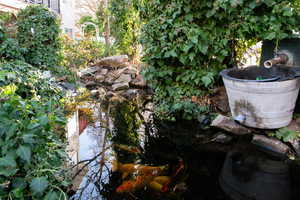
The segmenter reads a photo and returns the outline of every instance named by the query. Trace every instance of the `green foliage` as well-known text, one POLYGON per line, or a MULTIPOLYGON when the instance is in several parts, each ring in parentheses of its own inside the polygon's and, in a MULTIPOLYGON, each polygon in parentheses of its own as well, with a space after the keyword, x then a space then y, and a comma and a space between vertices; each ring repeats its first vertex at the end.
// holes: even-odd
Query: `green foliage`
MULTIPOLYGON (((0 57, 2 57, 2 59, 9 60, 14 60, 18 59, 20 60, 24 60, 24 58, 23 56, 26 52, 27 51, 23 48, 21 48, 17 40, 13 38, 8 38, 1 43, 0 44, 0 57)), ((1 32, 0 34, 1 36, 1 32)))
POLYGON ((115 44, 117 49, 121 52, 133 57, 137 56, 139 53, 139 38, 141 26, 142 23, 140 18, 138 6, 140 2, 135 0, 130 0, 126 1, 122 0, 111 0, 110 12, 112 16, 112 24, 111 26, 113 31, 112 34, 116 40, 115 44))
MULTIPOLYGON (((138 118, 138 108, 137 104, 133 101, 131 102, 126 101, 118 103, 111 109, 113 109, 111 114, 113 118, 114 128, 112 135, 112 140, 114 144, 124 144, 126 145, 138 147, 140 142, 139 139, 139 135, 137 131, 141 124, 141 122, 138 118)), ((130 153, 127 153, 117 148, 115 148, 115 150, 118 156, 118 161, 123 162, 133 162, 136 158, 134 154, 130 153)))
POLYGON ((59 35, 60 31, 59 24, 56 14, 52 12, 42 6, 35 6, 29 6, 19 12, 17 21, 18 29, 17 38, 21 47, 27 50, 24 55, 26 62, 36 66, 53 67, 59 64, 61 58, 60 53, 60 46, 59 35))
POLYGON ((103 57, 105 52, 105 47, 103 43, 95 41, 91 38, 88 37, 82 40, 78 41, 73 40, 67 37, 63 37, 63 52, 64 56, 63 65, 70 68, 75 69, 85 68, 89 63, 92 63, 97 60, 103 57))
POLYGON ((63 95, 62 91, 58 90, 49 80, 43 79, 40 71, 32 66, 20 61, 5 63, 0 64, 0 199, 38 199, 49 198, 55 194, 59 197, 64 195, 62 191, 68 184, 63 167, 66 157, 64 141, 62 136, 65 119, 64 116, 62 99, 63 95))
POLYGON ((285 141, 283 142, 288 142, 299 137, 299 133, 295 131, 290 130, 287 128, 282 128, 280 129, 273 134, 270 135, 277 137, 279 139, 285 141))
POLYGON ((144 49, 144 60, 147 65, 143 73, 145 78, 154 90, 157 109, 161 116, 174 116, 176 113, 191 118, 206 110, 202 107, 194 104, 191 100, 192 96, 200 97, 208 93, 210 89, 218 83, 218 74, 221 69, 235 65, 241 42, 242 48, 246 49, 245 44, 251 45, 254 43, 247 41, 273 40, 282 39, 291 36, 294 31, 299 31, 300 15, 293 3, 296 1, 278 0, 273 1, 267 0, 212 0, 198 1, 188 0, 180 1, 154 0, 149 2, 141 15, 147 23, 143 28, 142 42, 144 49))

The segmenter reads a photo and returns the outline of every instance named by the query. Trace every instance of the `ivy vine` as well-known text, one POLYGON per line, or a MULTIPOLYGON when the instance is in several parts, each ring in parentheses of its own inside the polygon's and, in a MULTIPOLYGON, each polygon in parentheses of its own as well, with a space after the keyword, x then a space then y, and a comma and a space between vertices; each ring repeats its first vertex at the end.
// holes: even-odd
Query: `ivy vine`
POLYGON ((297 1, 277 0, 207 0, 203 1, 183 0, 168 1, 166 0, 154 0, 148 2, 144 10, 142 15, 147 23, 143 28, 142 42, 144 49, 144 60, 147 65, 143 72, 144 76, 155 91, 155 98, 157 106, 157 111, 160 116, 172 118, 182 116, 186 118, 194 118, 203 113, 207 112, 208 108, 204 104, 197 102, 193 102, 192 97, 202 97, 209 93, 212 88, 218 83, 218 74, 221 69, 234 66, 236 65, 237 54, 240 47, 247 48, 245 45, 262 40, 278 40, 292 36, 294 31, 299 31, 300 20, 299 7, 296 6, 297 1))
POLYGON ((17 23, 18 29, 17 38, 21 47, 27 50, 25 55, 24 53, 25 61, 30 64, 46 68, 47 67, 53 67, 57 66, 60 62, 61 57, 60 52, 60 44, 59 35, 60 31, 58 19, 55 13, 51 12, 46 7, 40 6, 32 5, 34 6, 28 6, 24 9, 19 12, 17 17, 18 19, 17 23))

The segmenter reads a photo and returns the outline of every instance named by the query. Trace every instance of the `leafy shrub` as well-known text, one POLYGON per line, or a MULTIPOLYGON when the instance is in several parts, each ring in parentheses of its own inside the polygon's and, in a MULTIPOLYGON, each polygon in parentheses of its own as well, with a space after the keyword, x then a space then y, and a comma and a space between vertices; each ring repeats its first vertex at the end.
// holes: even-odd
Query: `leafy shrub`
POLYGON ((62 105, 62 93, 46 79, 42 79, 41 73, 35 68, 21 61, 5 63, 0 64, 0 199, 62 199, 65 195, 62 191, 68 184, 63 172, 63 166, 66 156, 64 149, 63 137, 59 134, 61 131, 65 121, 62 105))
POLYGON ((73 69, 78 69, 86 67, 90 63, 92 63, 97 60, 103 57, 105 50, 105 46, 103 43, 92 40, 92 38, 88 38, 88 37, 82 40, 78 41, 76 41, 64 35, 63 40, 63 45, 64 63, 63 61, 64 66, 69 67, 73 69))
POLYGON ((35 6, 29 6, 19 12, 17 21, 18 29, 17 38, 21 47, 26 49, 27 51, 24 56, 26 62, 33 65, 42 66, 47 66, 51 67, 59 64, 61 58, 60 51, 60 45, 59 36, 60 30, 58 20, 55 14, 42 6, 35 6))
POLYGON ((0 57, 1 57, 6 60, 16 60, 14 59, 24 60, 23 54, 26 52, 24 48, 20 48, 20 46, 17 40, 13 38, 9 38, 0 43, 0 57))
POLYGON ((136 57, 139 53, 139 44, 140 46, 139 39, 140 31, 142 22, 141 21, 139 14, 140 13, 137 6, 139 5, 138 1, 134 0, 125 1, 123 0, 111 0, 110 12, 112 15, 112 25, 111 23, 112 30, 112 34, 116 40, 114 45, 121 53, 126 54, 132 57, 136 57))
POLYGON ((142 15, 147 23, 143 29, 142 41, 144 49, 144 60, 148 66, 144 70, 143 74, 155 92, 155 99, 158 106, 157 111, 163 116, 173 116, 176 114, 183 115, 188 118, 192 118, 207 110, 202 104, 196 105, 192 100, 193 96, 199 97, 204 96, 208 93, 210 88, 214 87, 218 80, 218 73, 221 69, 235 65, 236 49, 239 49, 239 43, 245 41, 273 40, 282 39, 291 36, 294 30, 298 31, 300 22, 298 8, 292 3, 296 1, 278 0, 273 1, 267 0, 214 0, 196 1, 192 0, 178 1, 154 0, 149 2, 142 15))

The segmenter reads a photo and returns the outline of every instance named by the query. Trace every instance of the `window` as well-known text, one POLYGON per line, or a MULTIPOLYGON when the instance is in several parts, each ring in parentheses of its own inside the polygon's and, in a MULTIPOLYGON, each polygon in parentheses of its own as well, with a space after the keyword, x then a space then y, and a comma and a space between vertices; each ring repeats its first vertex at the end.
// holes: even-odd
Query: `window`
POLYGON ((25 2, 35 4, 43 4, 47 6, 49 8, 57 13, 60 13, 60 0, 24 0, 25 2))

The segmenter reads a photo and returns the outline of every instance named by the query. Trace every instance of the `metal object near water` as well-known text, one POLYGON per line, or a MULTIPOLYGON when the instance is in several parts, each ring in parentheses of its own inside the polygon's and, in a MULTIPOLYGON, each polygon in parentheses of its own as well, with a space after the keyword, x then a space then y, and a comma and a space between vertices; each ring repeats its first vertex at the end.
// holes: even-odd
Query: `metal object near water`
MULTIPOLYGON (((230 73, 238 70, 233 68, 224 70, 221 72, 228 97, 232 116, 242 124, 251 127, 265 129, 274 129, 284 127, 288 125, 291 122, 296 101, 299 91, 300 84, 299 80, 296 76, 289 80, 277 81, 280 77, 271 77, 267 77, 263 80, 249 80, 234 76, 230 73)), ((264 69, 269 70, 263 67, 260 67, 264 69)), ((278 67, 273 67, 272 70, 276 68, 278 67)))
POLYGON ((293 59, 292 60, 292 55, 287 51, 282 51, 278 52, 274 58, 266 61, 264 63, 264 67, 268 68, 273 67, 273 66, 278 64, 282 64, 286 65, 290 60, 290 63, 293 59))
POLYGON ((292 195, 291 186, 291 181, 289 167, 286 163, 279 161, 274 161, 261 156, 255 155, 249 155, 245 153, 241 153, 233 151, 228 153, 221 173, 219 179, 220 186, 223 190, 231 199, 236 200, 290 200, 292 195))

